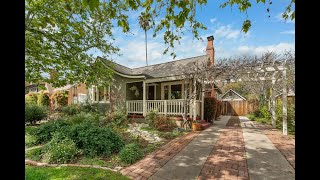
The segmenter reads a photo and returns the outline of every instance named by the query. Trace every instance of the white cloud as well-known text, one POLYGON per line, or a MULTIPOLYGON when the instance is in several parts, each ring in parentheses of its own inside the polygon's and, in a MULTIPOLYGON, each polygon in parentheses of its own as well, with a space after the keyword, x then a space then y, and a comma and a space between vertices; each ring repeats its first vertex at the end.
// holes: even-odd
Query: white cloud
POLYGON ((295 30, 292 30, 288 31, 283 31, 279 33, 281 34, 293 34, 294 35, 295 34, 295 30))
POLYGON ((217 18, 214 18, 210 19, 210 22, 213 23, 217 21, 217 18))
POLYGON ((264 46, 239 46, 236 51, 237 51, 236 53, 240 55, 260 55, 264 53, 269 51, 270 52, 281 53, 285 51, 293 51, 295 50, 295 46, 294 43, 286 43, 282 42, 282 43, 270 45, 264 46))
POLYGON ((229 39, 237 39, 240 35, 240 30, 234 29, 232 29, 231 25, 226 25, 228 26, 220 26, 217 30, 216 29, 214 33, 216 37, 224 38, 229 39))

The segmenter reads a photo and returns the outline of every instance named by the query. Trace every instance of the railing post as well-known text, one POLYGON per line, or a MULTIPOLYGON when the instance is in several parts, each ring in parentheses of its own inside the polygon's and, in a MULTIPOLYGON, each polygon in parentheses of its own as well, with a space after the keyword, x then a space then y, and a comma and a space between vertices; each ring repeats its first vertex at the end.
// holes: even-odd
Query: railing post
POLYGON ((126 111, 128 115, 128 109, 129 111, 128 105, 128 101, 126 101, 126 111))
POLYGON ((164 111, 165 117, 167 114, 167 102, 168 101, 164 100, 164 111))

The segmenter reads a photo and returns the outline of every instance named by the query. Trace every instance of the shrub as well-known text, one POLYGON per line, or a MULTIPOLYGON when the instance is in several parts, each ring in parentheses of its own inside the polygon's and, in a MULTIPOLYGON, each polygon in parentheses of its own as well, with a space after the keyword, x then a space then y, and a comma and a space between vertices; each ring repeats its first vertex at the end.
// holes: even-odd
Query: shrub
POLYGON ((58 107, 61 106, 66 106, 68 103, 68 95, 67 91, 58 91, 54 92, 51 96, 51 100, 52 98, 56 103, 58 107))
POLYGON ((41 125, 30 134, 33 135, 37 137, 37 141, 36 144, 39 144, 48 142, 51 140, 54 133, 55 132, 58 130, 62 129, 62 127, 67 126, 68 126, 69 129, 70 124, 67 122, 61 119, 53 121, 50 121, 42 125, 41 125))
POLYGON ((33 92, 29 93, 26 95, 25 96, 25 103, 28 104, 35 104, 33 105, 37 104, 38 94, 36 93, 31 93, 33 92))
POLYGON ((98 112, 98 109, 96 104, 90 104, 86 103, 84 104, 80 104, 79 109, 81 112, 91 113, 91 112, 95 113, 98 112))
POLYGON ((176 126, 175 122, 171 119, 169 117, 163 116, 157 116, 154 121, 153 123, 155 128, 158 130, 163 131, 169 131, 173 130, 176 126))
POLYGON ((162 132, 158 134, 160 135, 159 136, 166 139, 172 139, 180 135, 182 133, 176 132, 162 132))
POLYGON ((41 147, 37 147, 39 148, 35 148, 30 150, 25 153, 26 158, 28 158, 35 161, 39 161, 41 160, 44 153, 43 148, 41 147))
POLYGON ((40 106, 44 106, 48 107, 50 104, 50 99, 47 93, 44 93, 44 91, 41 91, 38 95, 37 100, 37 104, 40 106))
POLYGON ((140 150, 139 145, 135 143, 130 143, 132 144, 128 144, 120 151, 119 156, 121 161, 127 164, 131 164, 140 159, 143 157, 143 152, 140 150))
MULTIPOLYGON (((288 131, 293 134, 295 133, 295 105, 292 103, 288 103, 287 110, 287 121, 288 131)), ((283 113, 282 101, 278 101, 276 105, 276 120, 277 128, 282 129, 283 127, 283 113)))
POLYGON ((32 135, 26 134, 25 137, 25 146, 30 147, 28 146, 36 145, 37 141, 37 137, 32 135))
POLYGON ((124 145, 123 141, 118 134, 117 134, 112 130, 108 128, 103 128, 84 123, 82 123, 72 128, 74 138, 77 145, 80 149, 83 149, 85 155, 92 156, 101 155, 108 156, 112 154, 113 153, 119 152, 124 145))
POLYGON ((206 97, 204 100, 204 119, 206 119, 208 121, 212 121, 214 118, 214 112, 215 98, 211 97, 206 97))
POLYGON ((146 115, 146 118, 145 118, 150 127, 154 127, 154 123, 155 119, 159 116, 158 113, 158 111, 154 110, 149 111, 146 115))
POLYGON ((121 109, 117 109, 116 111, 107 113, 106 116, 106 120, 107 122, 112 124, 113 126, 122 127, 128 124, 128 119, 125 111, 121 109))
POLYGON ((68 105, 70 106, 66 106, 61 108, 62 113, 67 114, 65 115, 70 115, 70 116, 78 114, 80 111, 80 109, 78 105, 68 105))
POLYGON ((25 123, 29 123, 33 124, 47 117, 47 109, 44 107, 38 106, 34 104, 26 104, 25 109, 25 123))
POLYGON ((77 154, 78 152, 76 145, 72 140, 66 137, 65 138, 61 138, 62 135, 58 133, 59 134, 55 134, 52 139, 45 147, 45 153, 43 156, 43 158, 44 162, 53 163, 67 163, 73 160, 77 154))

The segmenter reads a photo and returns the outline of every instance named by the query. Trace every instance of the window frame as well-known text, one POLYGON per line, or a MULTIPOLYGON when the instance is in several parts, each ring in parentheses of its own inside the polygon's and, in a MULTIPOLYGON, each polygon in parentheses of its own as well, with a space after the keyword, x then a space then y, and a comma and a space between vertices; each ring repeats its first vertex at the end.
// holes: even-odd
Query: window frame
POLYGON ((99 99, 99 89, 97 85, 92 85, 91 88, 90 93, 90 97, 93 103, 110 103, 110 94, 111 88, 110 90, 110 85, 106 86, 104 86, 104 94, 107 94, 107 90, 108 92, 108 97, 104 96, 103 100, 102 101, 96 100, 99 99), (95 89, 95 94, 94 92, 95 89))

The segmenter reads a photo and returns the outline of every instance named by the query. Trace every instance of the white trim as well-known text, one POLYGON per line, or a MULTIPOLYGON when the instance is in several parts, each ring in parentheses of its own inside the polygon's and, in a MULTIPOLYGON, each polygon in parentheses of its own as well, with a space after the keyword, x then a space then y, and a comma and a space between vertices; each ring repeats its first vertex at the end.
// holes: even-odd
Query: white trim
POLYGON ((246 98, 245 98, 236 92, 232 89, 230 89, 225 93, 221 96, 222 100, 224 96, 230 91, 231 91, 240 97, 241 99, 246 100, 246 98))
POLYGON ((107 101, 105 94, 104 97, 105 98, 101 101, 98 101, 95 99, 99 98, 99 91, 97 87, 97 85, 92 85, 91 87, 92 91, 91 92, 92 96, 91 94, 92 98, 92 103, 110 103, 110 100, 111 96, 110 98, 111 87, 109 84, 108 87, 104 86, 104 95, 105 93, 106 95, 106 89, 108 88, 109 93, 108 94, 108 99, 107 101), (96 88, 95 94, 92 92, 94 92, 94 88, 96 88))
POLYGON ((146 83, 158 82, 173 81, 180 80, 184 80, 185 78, 185 76, 184 75, 180 75, 178 76, 174 76, 164 77, 158 78, 146 79, 146 83))
POLYGON ((184 98, 184 81, 182 80, 180 81, 174 81, 161 83, 161 100, 165 100, 167 99, 163 99, 165 98, 164 90, 164 86, 168 86, 168 98, 167 100, 171 100, 171 85, 181 85, 181 99, 176 99, 179 100, 183 100, 184 98))

